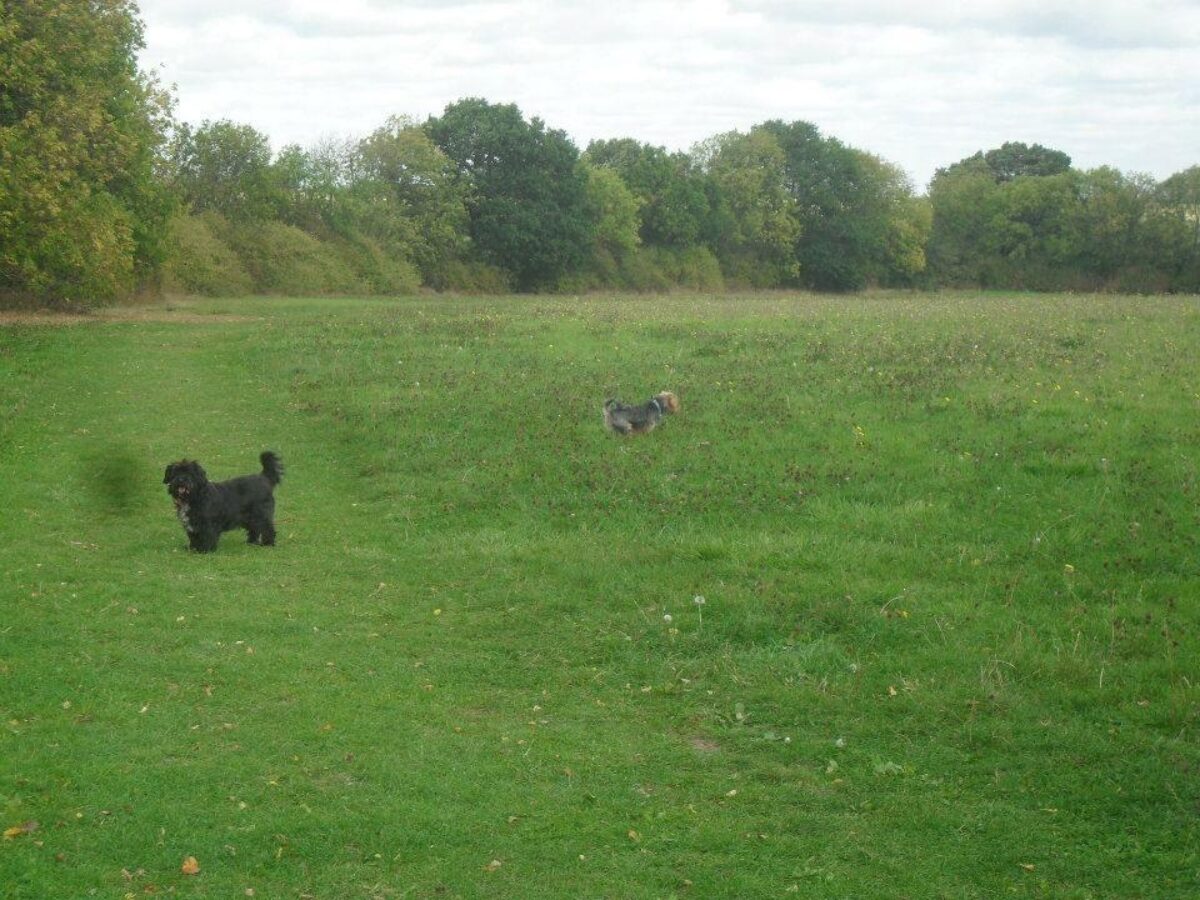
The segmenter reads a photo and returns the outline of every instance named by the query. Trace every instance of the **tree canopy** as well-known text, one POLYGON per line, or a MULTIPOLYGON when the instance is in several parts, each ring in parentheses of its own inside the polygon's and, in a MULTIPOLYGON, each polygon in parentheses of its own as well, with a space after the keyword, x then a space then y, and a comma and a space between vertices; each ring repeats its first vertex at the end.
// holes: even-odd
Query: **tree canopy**
POLYGON ((492 104, 476 97, 450 104, 441 116, 430 120, 425 127, 431 138, 455 165, 466 192, 470 238, 483 259, 513 274, 517 288, 525 290, 554 286, 556 279, 582 266, 590 245, 587 210, 586 176, 580 168, 578 150, 562 131, 549 129, 536 117, 527 122, 514 104, 492 104))
POLYGON ((846 292, 872 286, 971 286, 1037 289, 1200 291, 1200 166, 1162 180, 1105 167, 1079 171, 1062 150, 1012 140, 939 168, 923 196, 895 164, 824 133, 812 122, 775 120, 712 136, 683 153, 625 136, 592 141, 582 153, 566 134, 512 105, 465 97, 422 123, 396 114, 368 133, 273 149, 269 136, 249 124, 231 121, 173 122, 171 96, 136 65, 143 32, 133 0, 26 0, 0 5, 0 302, 103 304, 146 286, 205 293, 336 292, 405 293, 421 288, 468 291, 786 287, 846 292))
POLYGON ((170 99, 154 80, 137 69, 136 54, 142 43, 142 29, 132 0, 90 0, 86 2, 23 0, 0 7, 0 294, 42 302, 99 303, 127 293, 154 276, 164 254, 163 227, 170 210, 170 198, 154 171, 170 115, 170 99))

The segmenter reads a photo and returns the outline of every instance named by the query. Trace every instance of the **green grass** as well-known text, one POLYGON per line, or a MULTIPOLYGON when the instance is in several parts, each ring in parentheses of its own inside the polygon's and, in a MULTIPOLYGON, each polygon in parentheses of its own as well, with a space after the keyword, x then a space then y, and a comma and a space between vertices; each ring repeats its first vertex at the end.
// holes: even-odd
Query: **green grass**
POLYGON ((39 825, 0 843, 0 895, 21 898, 102 896, 321 897, 1192 897, 1200 890, 1200 307, 1195 298, 951 295, 204 301, 71 323, 12 321, 0 330, 0 826, 39 825), (196 456, 216 478, 251 472, 268 446, 285 458, 277 548, 257 548, 228 533, 214 555, 190 555, 160 481, 166 462, 196 456), (622 441, 601 429, 602 398, 638 399, 675 389, 683 410, 649 437, 622 441))

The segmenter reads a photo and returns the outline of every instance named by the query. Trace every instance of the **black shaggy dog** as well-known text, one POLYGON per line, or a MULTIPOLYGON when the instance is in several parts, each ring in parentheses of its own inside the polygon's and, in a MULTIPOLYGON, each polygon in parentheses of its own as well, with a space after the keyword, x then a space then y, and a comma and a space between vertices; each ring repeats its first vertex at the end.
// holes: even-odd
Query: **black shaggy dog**
POLYGON ((249 543, 259 543, 265 546, 275 545, 276 532, 273 521, 275 504, 272 490, 281 482, 283 471, 282 460, 270 450, 259 455, 263 472, 214 483, 209 481, 203 468, 196 461, 184 460, 167 465, 163 481, 174 502, 177 515, 187 534, 191 550, 209 552, 216 549, 221 533, 241 527, 247 530, 249 543))

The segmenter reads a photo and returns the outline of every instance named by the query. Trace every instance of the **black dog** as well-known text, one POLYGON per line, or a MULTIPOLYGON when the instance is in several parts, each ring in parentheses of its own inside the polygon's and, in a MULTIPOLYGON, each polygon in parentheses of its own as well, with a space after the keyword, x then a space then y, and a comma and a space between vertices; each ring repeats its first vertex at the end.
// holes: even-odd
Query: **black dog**
POLYGON ((281 482, 283 471, 282 460, 270 450, 260 454, 262 474, 247 475, 216 483, 209 481, 203 468, 196 461, 184 460, 167 465, 163 481, 174 502, 177 515, 187 534, 191 550, 209 552, 215 550, 221 533, 240 527, 247 530, 249 543, 260 543, 265 546, 275 545, 276 532, 273 521, 275 504, 272 490, 281 482))

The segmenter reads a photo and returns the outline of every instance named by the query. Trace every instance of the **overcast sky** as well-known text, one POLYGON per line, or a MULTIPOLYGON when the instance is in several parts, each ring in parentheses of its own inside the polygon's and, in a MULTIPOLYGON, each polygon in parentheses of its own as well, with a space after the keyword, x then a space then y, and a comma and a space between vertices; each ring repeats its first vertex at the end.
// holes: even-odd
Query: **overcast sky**
POLYGON ((586 2, 522 0, 139 0, 147 35, 142 64, 177 86, 178 118, 191 123, 227 117, 269 134, 274 148, 328 137, 364 136, 394 113, 424 119, 465 96, 512 104, 569 134, 582 150, 592 138, 628 137, 682 151, 706 137, 773 119, 810 121, 830 136, 899 164, 922 190, 936 168, 1013 139, 1066 151, 1080 169, 1108 165, 1161 178, 1200 162, 1200 0, 976 0, 928 0, 920 5, 877 0, 593 0, 586 2))

